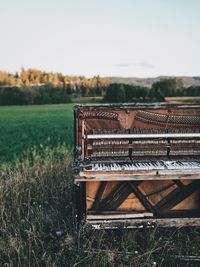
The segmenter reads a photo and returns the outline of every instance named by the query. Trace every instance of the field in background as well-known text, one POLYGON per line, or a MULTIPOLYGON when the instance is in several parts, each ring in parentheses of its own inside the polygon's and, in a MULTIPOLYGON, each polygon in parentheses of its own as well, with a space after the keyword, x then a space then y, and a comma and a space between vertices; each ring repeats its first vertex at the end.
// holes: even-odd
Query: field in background
POLYGON ((191 97, 185 96, 187 97, 166 97, 165 100, 167 103, 174 104, 200 104, 200 97, 191 97))
POLYGON ((84 103, 82 104, 89 103, 101 103, 103 101, 103 97, 101 96, 92 97, 88 97, 78 96, 80 97, 75 97, 71 98, 72 103, 84 103))
POLYGON ((72 145, 73 139, 73 104, 56 104, 54 105, 45 105, 23 106, 12 106, 0 107, 0 162, 4 161, 8 162, 21 158, 25 154, 30 152, 32 148, 42 151, 44 147, 48 147, 52 148, 57 146, 60 144, 72 145))

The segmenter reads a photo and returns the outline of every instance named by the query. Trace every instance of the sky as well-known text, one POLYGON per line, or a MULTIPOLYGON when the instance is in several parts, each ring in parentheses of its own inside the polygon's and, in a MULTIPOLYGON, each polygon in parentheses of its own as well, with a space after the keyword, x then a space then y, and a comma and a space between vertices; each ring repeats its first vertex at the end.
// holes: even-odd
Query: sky
POLYGON ((107 76, 138 77, 154 77, 162 75, 177 76, 200 76, 200 0, 0 0, 0 70, 12 72, 20 71, 22 67, 58 72, 69 75, 83 75, 90 77, 94 75, 107 76))

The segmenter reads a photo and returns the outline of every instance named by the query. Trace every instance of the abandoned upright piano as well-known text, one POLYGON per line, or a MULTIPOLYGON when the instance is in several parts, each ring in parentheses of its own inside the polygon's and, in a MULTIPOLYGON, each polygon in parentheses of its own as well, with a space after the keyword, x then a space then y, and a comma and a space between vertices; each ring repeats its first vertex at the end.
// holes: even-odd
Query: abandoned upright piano
POLYGON ((200 106, 187 105, 146 104, 130 105, 104 104, 106 105, 78 105, 74 107, 75 138, 74 182, 76 197, 76 213, 77 221, 86 223, 94 227, 112 228, 121 226, 136 227, 144 225, 175 226, 191 226, 200 225, 200 106))

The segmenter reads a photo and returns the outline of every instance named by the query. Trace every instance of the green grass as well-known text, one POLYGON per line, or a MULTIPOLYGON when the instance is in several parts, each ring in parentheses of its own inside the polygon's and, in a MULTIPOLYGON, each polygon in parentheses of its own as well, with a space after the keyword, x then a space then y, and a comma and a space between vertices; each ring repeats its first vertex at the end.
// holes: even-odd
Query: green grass
POLYGON ((73 104, 60 104, 58 105, 46 105, 24 106, 12 106, 0 107, 0 162, 10 161, 14 162, 15 160, 20 158, 34 147, 42 151, 44 146, 55 147, 60 144, 64 143, 67 145, 72 145, 73 139, 73 104))
POLYGON ((72 103, 84 103, 82 104, 87 103, 102 103, 103 99, 103 98, 102 96, 88 97, 84 97, 80 96, 78 97, 74 97, 71 99, 72 103))
POLYGON ((165 101, 172 104, 195 104, 193 105, 197 104, 200 104, 200 97, 196 96, 196 97, 183 96, 181 97, 167 97, 166 96, 165 101))

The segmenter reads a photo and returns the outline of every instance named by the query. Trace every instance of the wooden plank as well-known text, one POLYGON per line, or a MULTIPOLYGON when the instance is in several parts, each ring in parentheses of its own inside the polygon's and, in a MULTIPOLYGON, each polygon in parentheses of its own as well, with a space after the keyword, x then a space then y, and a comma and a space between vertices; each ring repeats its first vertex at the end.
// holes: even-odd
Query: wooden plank
POLYGON ((105 205, 102 209, 111 210, 116 210, 128 197, 131 193, 131 190, 129 188, 123 187, 120 193, 115 198, 111 200, 107 203, 105 205))
MULTIPOLYGON (((128 197, 132 192, 133 191, 130 187, 126 182, 122 182, 118 184, 117 184, 114 189, 110 192, 106 198, 101 201, 100 202, 98 205, 98 209, 101 210, 110 210, 108 211, 116 210, 128 197)), ((142 182, 140 181, 135 182, 136 187, 137 186, 142 182)), ((92 208, 91 210, 93 210, 92 208)))
POLYGON ((104 191, 107 184, 106 180, 105 182, 104 180, 103 183, 102 181, 97 192, 96 197, 95 195, 95 200, 92 207, 92 210, 96 210, 97 209, 99 204, 104 191))
MULTIPOLYGON (((163 192, 169 189, 174 186, 174 183, 171 183, 163 187, 162 188, 147 194, 146 197, 149 198, 155 195, 163 192)), ((160 183, 158 183, 162 185, 167 182, 167 180, 163 181, 160 183)), ((180 181, 178 180, 173 180, 176 181, 180 181)), ((146 187, 145 188, 146 190, 146 187)))
POLYGON ((158 175, 171 175, 178 174, 183 175, 187 174, 185 175, 196 174, 200 174, 200 169, 181 169, 173 170, 170 169, 166 170, 160 170, 158 171, 158 175))
POLYGON ((118 183, 110 193, 100 202, 98 206, 99 206, 99 209, 104 209, 102 208, 106 206, 104 205, 107 205, 111 200, 115 198, 115 196, 121 194, 122 189, 126 186, 125 185, 124 183, 118 183))
POLYGON ((99 203, 99 209, 102 210, 113 210, 115 209, 122 204, 124 200, 128 197, 131 192, 132 191, 126 188, 127 187, 126 183, 122 182, 121 181, 108 195, 108 196, 99 203))
MULTIPOLYGON (((146 139, 169 138, 192 138, 190 139, 196 138, 200 138, 200 133, 165 133, 161 134, 91 134, 87 135, 87 138, 90 139, 146 139)), ((86 136, 85 137, 86 139, 86 136)))
POLYGON ((103 171, 90 171, 92 170, 85 171, 81 171, 80 173, 80 177, 81 175, 85 176, 96 175, 125 175, 129 174, 134 175, 147 175, 145 176, 152 175, 157 175, 155 176, 163 175, 167 175, 182 174, 180 175, 189 174, 200 174, 200 169, 177 169, 172 170, 172 169, 164 170, 160 169, 158 170, 131 170, 133 171, 127 170, 107 171, 101 170, 103 171))
POLYGON ((179 180, 173 180, 173 181, 178 187, 183 188, 184 186, 184 184, 179 180))
POLYGON ((133 192, 140 201, 145 208, 147 210, 153 213, 156 211, 156 210, 141 192, 137 186, 134 182, 128 182, 128 184, 131 188, 133 192))
POLYGON ((153 217, 153 213, 149 212, 142 212, 140 213, 131 213, 115 214, 90 214, 86 215, 86 220, 102 220, 117 219, 138 218, 149 217, 153 217))
POLYGON ((138 174, 147 175, 145 176, 150 175, 157 175, 157 172, 159 171, 153 170, 146 170, 130 171, 121 170, 117 171, 103 171, 105 170, 99 171, 91 171, 87 170, 89 171, 82 171, 80 172, 80 176, 88 176, 88 177, 92 175, 121 175, 121 176, 125 174, 125 175, 129 174, 134 175, 140 175, 138 174))
POLYGON ((180 218, 176 217, 174 218, 161 218, 163 219, 146 218, 140 219, 142 218, 128 219, 116 219, 115 221, 111 220, 86 220, 86 224, 91 227, 97 229, 115 229, 121 227, 127 228, 150 227, 160 226, 161 227, 188 227, 188 226, 192 227, 196 226, 200 226, 200 218, 180 218))
POLYGON ((127 174, 119 175, 108 175, 102 174, 86 176, 87 175, 81 176, 75 176, 74 178, 74 182, 76 183, 84 181, 131 181, 158 180, 178 180, 191 179, 195 180, 200 179, 200 171, 199 173, 191 174, 183 174, 185 175, 180 174, 166 175, 167 174, 161 175, 133 175, 127 174))
POLYGON ((199 181, 195 181, 181 188, 179 187, 170 193, 164 198, 160 201, 154 206, 155 209, 161 212, 166 211, 164 212, 168 211, 179 203, 190 195, 197 190, 199 190, 199 181))

